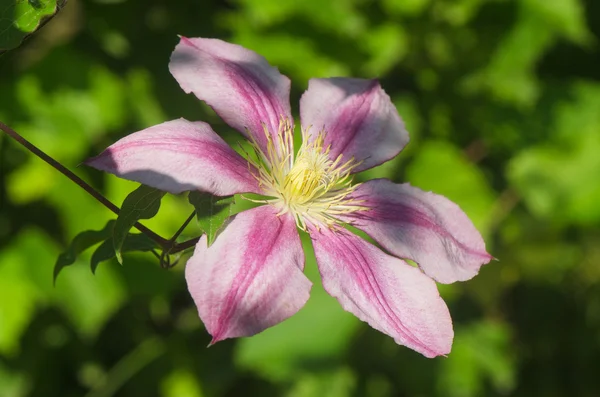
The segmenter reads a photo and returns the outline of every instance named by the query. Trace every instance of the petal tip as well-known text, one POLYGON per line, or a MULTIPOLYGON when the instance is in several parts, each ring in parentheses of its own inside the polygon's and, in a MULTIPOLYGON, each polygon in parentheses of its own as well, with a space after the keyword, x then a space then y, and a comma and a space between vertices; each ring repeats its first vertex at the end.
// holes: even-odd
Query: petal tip
POLYGON ((182 35, 178 35, 179 39, 180 39, 180 43, 182 43, 190 46, 194 46, 191 39, 187 37, 182 35))
POLYGON ((417 347, 411 347, 425 357, 431 359, 439 357, 443 357, 447 358, 450 353, 451 353, 454 336, 451 320, 450 321, 450 328, 447 333, 443 333, 444 335, 440 335, 439 339, 435 340, 430 340, 429 343, 424 343, 417 347))
POLYGON ((96 156, 91 157, 83 161, 81 164, 97 169, 103 171, 105 171, 107 167, 106 168, 105 160, 108 149, 101 153, 96 156))
POLYGON ((226 336, 222 334, 224 333, 220 332, 212 336, 212 338, 210 342, 207 346, 207 348, 209 348, 213 346, 217 343, 229 338, 226 336))

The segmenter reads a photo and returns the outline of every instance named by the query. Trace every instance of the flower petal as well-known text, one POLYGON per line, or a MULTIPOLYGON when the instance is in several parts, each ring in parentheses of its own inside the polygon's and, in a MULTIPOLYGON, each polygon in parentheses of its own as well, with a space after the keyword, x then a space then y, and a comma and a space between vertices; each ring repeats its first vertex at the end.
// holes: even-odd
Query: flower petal
POLYGON ((468 280, 477 274, 481 266, 489 262, 492 258, 486 251, 483 239, 465 213, 454 203, 443 196, 421 190, 406 184, 395 184, 386 179, 370 180, 359 186, 351 197, 361 200, 365 200, 363 204, 371 209, 347 215, 342 218, 367 233, 393 255, 414 260, 427 275, 442 283, 468 280))
POLYGON ((129 135, 116 142, 99 155, 86 161, 87 165, 116 175, 122 178, 135 181, 173 193, 178 193, 189 190, 201 190, 220 196, 246 192, 260 193, 261 191, 256 180, 252 174, 259 175, 257 171, 244 159, 226 144, 206 123, 198 122, 192 123, 182 118, 157 125, 129 135))
POLYGON ((316 258, 326 291, 337 299, 345 310, 350 312, 376 329, 394 338, 397 343, 404 345, 430 358, 450 353, 453 336, 452 321, 447 307, 439 295, 435 282, 422 273, 418 268, 410 266, 400 259, 388 255, 368 242, 344 229, 334 231, 324 228, 319 231, 311 230, 316 258))
POLYGON ((286 319, 296 313, 307 302, 312 283, 303 275, 304 256, 299 236, 297 232, 294 219, 290 215, 277 216, 273 207, 267 205, 239 213, 211 246, 207 247, 206 235, 202 237, 186 266, 186 278, 189 290, 196 304, 200 317, 209 333, 213 336, 212 344, 227 338, 253 335, 286 319))
POLYGON ((311 79, 307 90, 300 99, 300 109, 302 125, 305 129, 310 127, 313 140, 317 132, 326 131, 325 146, 331 145, 330 154, 333 160, 341 153, 347 161, 352 157, 363 162, 353 171, 356 172, 371 168, 393 158, 402 150, 409 140, 408 133, 394 105, 376 80, 369 80, 345 78, 329 78, 325 79, 311 79))
MULTIPOLYGON (((264 124, 272 136, 276 138, 281 119, 285 118, 293 123, 289 101, 290 80, 275 68, 269 65, 265 58, 243 47, 215 39, 181 37, 180 43, 176 47, 171 58, 169 69, 184 91, 188 93, 192 92, 201 100, 205 101, 229 125, 247 136, 252 135, 266 154, 267 140, 263 126, 264 124)), ((279 139, 272 139, 277 148, 279 139)))

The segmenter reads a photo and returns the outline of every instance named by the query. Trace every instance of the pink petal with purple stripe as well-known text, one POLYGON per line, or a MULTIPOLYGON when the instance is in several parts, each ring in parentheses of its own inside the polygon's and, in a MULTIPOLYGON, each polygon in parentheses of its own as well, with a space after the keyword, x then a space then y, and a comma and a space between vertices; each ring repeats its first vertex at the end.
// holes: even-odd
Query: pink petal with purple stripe
POLYGON ((307 302, 312 283, 303 275, 304 255, 294 219, 288 215, 277 216, 273 207, 267 205, 249 210, 238 214, 211 246, 207 247, 206 236, 203 236, 197 245, 193 256, 188 261, 186 267, 186 277, 188 288, 196 304, 200 316, 206 328, 213 338, 212 343, 229 338, 253 335, 286 319, 296 313, 307 302))
POLYGON ((486 252, 484 240, 467 216, 457 205, 443 196, 421 190, 406 184, 395 184, 385 179, 366 181, 352 194, 353 198, 364 200, 363 204, 371 209, 343 216, 343 220, 347 221, 367 233, 393 255, 415 261, 427 275, 442 283, 468 280, 477 274, 481 266, 489 262, 493 257, 486 252))
POLYGON ((409 138, 403 122, 389 97, 375 80, 369 80, 345 78, 330 78, 326 79, 311 79, 307 90, 300 99, 301 122, 304 129, 310 127, 312 138, 323 129, 326 133, 325 146, 331 145, 330 155, 333 160, 341 153, 346 161, 353 157, 362 162, 353 172, 358 172, 378 165, 395 157, 408 142, 409 138))
POLYGON ((337 299, 345 310, 350 312, 376 329, 392 337, 398 344, 405 345, 429 358, 450 353, 453 337, 452 321, 447 306, 439 295, 435 282, 422 273, 418 268, 410 266, 401 260, 386 254, 368 242, 344 229, 334 231, 324 228, 319 231, 311 231, 316 256, 324 287, 328 293, 337 299))
POLYGON ((252 135, 266 154, 267 139, 263 127, 263 123, 273 138, 274 143, 278 148, 279 140, 275 139, 281 118, 286 118, 293 123, 289 102, 290 80, 275 68, 269 65, 265 58, 241 46, 214 39, 183 37, 173 52, 169 66, 171 72, 186 93, 192 92, 200 99, 206 102, 229 125, 247 136, 252 135))
POLYGON ((87 165, 116 175, 122 178, 139 182, 174 194, 190 190, 200 190, 221 196, 247 192, 262 193, 252 173, 259 174, 253 167, 249 166, 248 162, 228 146, 206 123, 198 122, 192 123, 182 118, 157 125, 129 135, 116 142, 99 155, 86 161, 87 165))

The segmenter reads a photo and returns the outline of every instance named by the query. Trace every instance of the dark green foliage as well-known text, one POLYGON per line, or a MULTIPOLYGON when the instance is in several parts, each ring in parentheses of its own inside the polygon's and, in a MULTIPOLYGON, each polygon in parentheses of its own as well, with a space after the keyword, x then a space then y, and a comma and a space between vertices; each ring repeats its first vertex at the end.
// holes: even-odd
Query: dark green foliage
POLYGON ((117 260, 122 264, 122 258, 121 254, 123 245, 128 235, 129 231, 139 219, 148 219, 154 217, 158 212, 161 200, 165 192, 143 185, 141 185, 126 197, 122 205, 117 219, 114 226, 113 241, 113 245, 117 260))
MULTIPOLYGON (((306 274, 314 283, 309 303, 295 316, 255 337, 223 341, 207 349, 209 339, 185 286, 185 254, 172 270, 163 270, 151 253, 129 256, 124 267, 109 259, 119 252, 154 248, 144 236, 129 233, 134 221, 157 211, 162 192, 148 193, 151 200, 123 211, 117 244, 107 235, 93 240, 100 245, 94 253, 88 238, 72 243, 69 265, 54 288, 52 276, 62 242, 88 229, 98 229, 114 216, 61 175, 5 138, 0 145, 0 397, 37 397, 107 395, 118 397, 206 397, 220 396, 369 397, 598 396, 600 360, 600 118, 600 2, 593 0, 302 0, 234 0, 128 1, 73 0, 19 47, 0 56, 0 119, 98 188, 118 204, 138 185, 78 165, 127 134, 177 117, 206 121, 234 147, 249 150, 238 133, 232 131, 206 106, 180 89, 168 70, 169 57, 180 35, 222 38, 258 51, 292 80, 292 113, 299 115, 298 100, 311 77, 346 76, 377 77, 405 120, 412 141, 398 158, 357 176, 357 181, 383 176, 448 196, 463 208, 483 233, 490 253, 499 259, 485 266, 472 281, 438 286, 454 318, 455 341, 449 358, 428 360, 394 342, 343 311, 323 289, 307 235, 301 236, 306 249, 306 274), (106 259, 93 276, 85 264, 91 258, 94 266, 106 259)), ((143 223, 167 239, 175 233, 194 208, 184 197, 168 195, 161 200, 159 214, 143 223)), ((0 44, 10 38, 15 45, 40 23, 40 13, 27 32, 14 29, 15 3, 29 6, 31 1, 0 1, 0 44)), ((217 206, 220 222, 206 224, 207 206, 200 205, 200 228, 193 221, 178 241, 205 233, 213 237, 230 207, 212 196, 195 197, 217 206)), ((242 211, 245 200, 237 197, 231 213, 242 211)))
POLYGON ((116 221, 112 220, 107 223, 103 229, 97 231, 89 230, 79 233, 71 242, 67 250, 61 254, 59 256, 54 266, 54 282, 63 268, 72 265, 76 260, 79 254, 91 247, 108 238, 112 235, 115 222, 116 221))
MULTIPOLYGON (((143 234, 133 234, 129 233, 126 237, 120 249, 121 253, 140 251, 141 252, 147 252, 161 247, 154 241, 143 234)), ((100 262, 106 261, 116 257, 116 252, 114 246, 113 237, 107 239, 100 245, 95 250, 91 257, 90 265, 92 273, 96 273, 96 269, 100 262)))
POLYGON ((231 216, 232 212, 231 206, 234 202, 233 196, 227 197, 219 197, 206 193, 195 191, 189 192, 188 201, 193 205, 196 210, 196 217, 200 228, 207 236, 208 245, 210 246, 218 234, 224 226, 227 219, 231 216))

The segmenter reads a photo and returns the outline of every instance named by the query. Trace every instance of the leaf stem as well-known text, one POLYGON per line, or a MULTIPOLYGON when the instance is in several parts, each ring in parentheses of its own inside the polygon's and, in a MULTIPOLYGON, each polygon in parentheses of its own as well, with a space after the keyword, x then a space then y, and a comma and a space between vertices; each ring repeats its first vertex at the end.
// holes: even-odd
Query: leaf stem
POLYGON ((183 251, 196 245, 200 238, 201 237, 197 237, 185 241, 181 243, 177 244, 176 243, 170 251, 170 254, 174 254, 183 251))
POLYGON ((163 247, 163 251, 159 257, 161 267, 166 268, 171 268, 177 264, 178 260, 173 263, 170 262, 170 255, 177 252, 181 252, 181 249, 174 251, 178 245, 176 242, 177 237, 182 233, 187 226, 196 215, 195 209, 191 214, 176 232, 169 241, 167 246, 163 247))
MULTIPOLYGON (((91 186, 71 171, 58 162, 28 141, 15 131, 4 123, 0 122, 0 129, 32 153, 60 172, 83 189, 112 212, 119 215, 119 208, 91 186)), ((135 227, 143 233, 163 247, 167 247, 170 241, 162 237, 136 221, 135 227)))
POLYGON ((177 238, 184 230, 195 216, 196 215, 196 211, 194 210, 182 225, 173 236, 170 240, 170 242, 174 248, 177 244, 175 242, 177 238))

